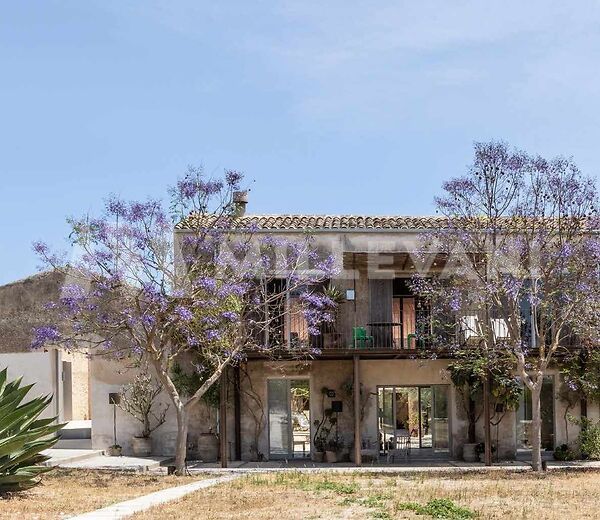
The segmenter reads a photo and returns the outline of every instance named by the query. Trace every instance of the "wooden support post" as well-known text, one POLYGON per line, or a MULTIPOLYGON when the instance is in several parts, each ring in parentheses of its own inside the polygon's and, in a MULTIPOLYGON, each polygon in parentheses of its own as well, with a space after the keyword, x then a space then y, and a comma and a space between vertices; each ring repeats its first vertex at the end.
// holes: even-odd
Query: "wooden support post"
POLYGON ((486 466, 491 466, 492 464, 491 428, 490 419, 490 376, 488 372, 484 379, 483 392, 484 408, 483 412, 484 422, 484 445, 485 443, 484 461, 486 466))
POLYGON ((241 391, 240 386, 241 382, 240 371, 240 367, 236 366, 234 369, 234 395, 235 417, 235 454, 236 460, 241 460, 241 398, 240 393, 241 391))
POLYGON ((360 358, 359 355, 353 355, 353 361, 354 375, 353 382, 354 416, 354 448, 355 466, 361 466, 362 462, 361 451, 362 445, 361 441, 360 420, 360 379, 359 362, 360 358))
POLYGON ((221 463, 221 468, 227 468, 228 457, 227 442, 227 368, 225 368, 222 373, 220 380, 220 403, 219 426, 220 451, 221 463))

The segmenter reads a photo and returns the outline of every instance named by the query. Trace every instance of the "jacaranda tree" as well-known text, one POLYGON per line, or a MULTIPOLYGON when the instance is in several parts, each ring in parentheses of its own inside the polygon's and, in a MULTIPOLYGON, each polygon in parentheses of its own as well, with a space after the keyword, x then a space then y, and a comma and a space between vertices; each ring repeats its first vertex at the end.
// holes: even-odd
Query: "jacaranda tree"
POLYGON ((219 179, 207 178, 201 169, 191 168, 169 193, 170 205, 168 211, 160 201, 129 202, 113 197, 106 201, 103 215, 97 218, 70 219, 72 241, 79 253, 72 261, 64 262, 43 243, 34 243, 34 249, 51 268, 66 271, 71 282, 64 287, 60 299, 47 305, 53 320, 35 330, 34 348, 53 343, 68 349, 85 349, 94 355, 139 359, 153 367, 176 412, 178 431, 176 453, 176 471, 184 472, 189 413, 230 364, 241 362, 250 350, 266 355, 285 350, 289 354, 308 355, 310 344, 290 340, 284 325, 297 317, 303 319, 309 333, 318 334, 320 321, 331 320, 331 303, 320 288, 330 277, 334 266, 333 259, 316 252, 309 236, 293 242, 265 237, 242 217, 232 199, 243 177, 238 172, 228 171, 219 179), (201 383, 189 393, 178 387, 174 376, 174 366, 178 377, 181 369, 198 375, 201 383), (289 294, 295 294, 294 305, 289 305, 289 294))
POLYGON ((432 345, 459 348, 475 346, 484 354, 500 351, 509 355, 514 362, 516 373, 532 394, 532 464, 537 471, 541 469, 541 421, 540 396, 543 380, 552 361, 576 345, 599 348, 598 327, 600 323, 600 251, 597 189, 592 179, 585 177, 571 159, 559 158, 549 160, 510 149, 505 143, 492 142, 475 145, 475 158, 466 175, 443 184, 444 194, 436 200, 439 213, 447 218, 440 229, 424 237, 421 261, 426 262, 440 254, 445 257, 445 268, 435 277, 416 276, 414 287, 430 304, 434 323, 450 323, 452 331, 435 326, 424 333, 432 345), (456 341, 455 326, 459 333, 456 341))

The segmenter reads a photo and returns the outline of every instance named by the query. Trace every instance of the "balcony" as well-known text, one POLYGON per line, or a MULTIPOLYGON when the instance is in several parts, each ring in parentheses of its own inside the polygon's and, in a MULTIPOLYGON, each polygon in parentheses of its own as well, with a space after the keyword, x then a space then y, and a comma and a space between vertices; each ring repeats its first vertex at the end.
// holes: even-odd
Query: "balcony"
POLYGON ((362 326, 351 327, 347 330, 340 329, 333 324, 328 324, 322 327, 321 335, 309 337, 310 347, 324 352, 339 351, 415 351, 421 347, 414 332, 405 334, 402 323, 398 322, 372 322, 362 326))

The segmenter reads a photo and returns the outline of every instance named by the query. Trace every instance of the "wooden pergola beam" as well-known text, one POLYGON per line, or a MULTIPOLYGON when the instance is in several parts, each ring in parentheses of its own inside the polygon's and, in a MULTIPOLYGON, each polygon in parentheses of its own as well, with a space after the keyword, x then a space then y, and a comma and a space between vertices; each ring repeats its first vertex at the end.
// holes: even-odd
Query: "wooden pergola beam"
POLYGON ((353 366, 354 370, 353 387, 354 411, 354 448, 355 466, 362 466, 361 446, 362 448, 360 425, 360 370, 359 362, 360 358, 356 353, 353 357, 353 366))

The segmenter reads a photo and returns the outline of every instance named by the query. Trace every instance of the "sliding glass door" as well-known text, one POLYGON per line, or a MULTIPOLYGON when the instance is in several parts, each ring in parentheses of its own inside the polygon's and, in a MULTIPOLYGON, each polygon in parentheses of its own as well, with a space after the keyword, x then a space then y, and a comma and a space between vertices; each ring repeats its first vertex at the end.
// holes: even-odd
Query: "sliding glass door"
MULTIPOLYGON (((542 386, 540 399, 541 403, 541 443, 543 448, 549 450, 554 450, 554 443, 554 378, 551 376, 544 376, 542 386)), ((517 447, 518 450, 530 450, 532 445, 532 435, 531 431, 532 415, 532 398, 530 389, 523 384, 523 389, 516 415, 517 419, 516 425, 517 447)))
POLYGON ((269 431, 269 458, 301 458, 310 456, 310 408, 309 381, 305 379, 269 379, 268 384, 268 409, 269 431))
POLYGON ((380 452, 386 453, 397 437, 409 437, 411 449, 431 449, 435 452, 447 452, 449 448, 448 403, 448 385, 436 385, 434 386, 387 386, 378 388, 378 425, 380 452))

